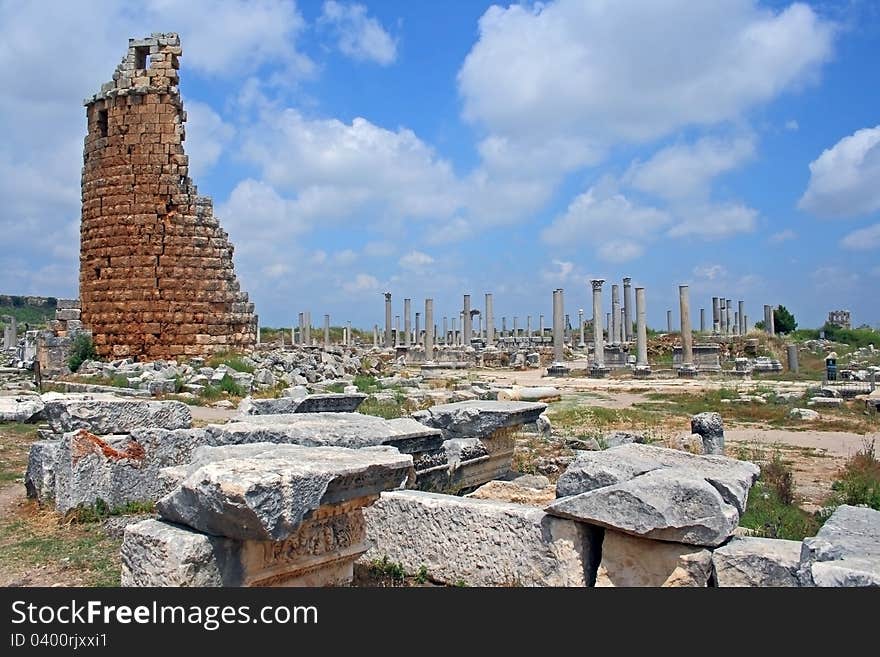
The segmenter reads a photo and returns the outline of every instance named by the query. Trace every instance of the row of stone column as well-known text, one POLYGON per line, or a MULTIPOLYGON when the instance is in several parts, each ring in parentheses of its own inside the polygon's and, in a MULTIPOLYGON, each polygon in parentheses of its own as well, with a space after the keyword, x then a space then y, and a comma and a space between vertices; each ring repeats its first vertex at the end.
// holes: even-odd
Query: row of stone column
MULTIPOLYGON (((733 300, 722 297, 712 297, 712 304, 713 321, 712 332, 716 335, 745 335, 748 331, 748 318, 746 314, 743 300, 737 301, 737 309, 733 310, 733 300)), ((701 312, 701 332, 706 330, 702 311, 701 312)))

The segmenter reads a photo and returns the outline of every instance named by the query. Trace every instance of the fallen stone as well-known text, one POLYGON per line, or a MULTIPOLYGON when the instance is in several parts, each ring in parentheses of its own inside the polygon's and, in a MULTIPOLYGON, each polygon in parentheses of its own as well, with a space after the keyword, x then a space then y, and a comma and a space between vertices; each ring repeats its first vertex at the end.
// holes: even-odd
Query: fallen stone
POLYGON ((121 585, 128 587, 184 586, 192 587, 289 586, 345 586, 351 583, 353 562, 368 548, 365 541, 365 524, 361 510, 304 522, 293 536, 284 541, 241 541, 199 533, 189 528, 158 520, 146 520, 126 526, 121 551, 121 585))
POLYGON ((558 499, 546 508, 548 513, 621 531, 650 539, 705 546, 717 546, 724 542, 737 526, 740 515, 735 507, 727 503, 718 490, 702 477, 688 476, 684 469, 663 468, 651 471, 622 482, 577 495, 558 499))
POLYGON ((880 511, 867 508, 843 505, 838 507, 814 537, 804 539, 800 558, 799 577, 803 585, 813 585, 823 587, 880 586, 880 511))
POLYGON ((714 550, 712 559, 717 587, 793 587, 800 586, 798 576, 801 548, 801 542, 788 540, 752 537, 746 538, 734 538, 727 544, 714 550))
POLYGON ((703 442, 703 453, 709 455, 724 455, 724 436, 723 421, 720 413, 710 412, 705 412, 693 416, 691 420, 691 433, 701 435, 703 442))
POLYGON ((643 539, 606 529, 602 542, 601 559, 597 572, 595 587, 706 587, 712 571, 712 553, 708 550, 688 545, 643 539))
POLYGON ((363 511, 367 521, 367 535, 374 545, 360 560, 366 562, 384 558, 402 565, 407 574, 415 574, 424 566, 430 579, 439 583, 477 586, 586 586, 589 582, 590 529, 583 525, 547 515, 533 507, 487 500, 466 498, 416 491, 395 491, 382 494, 377 503, 363 511))
POLYGON ((56 510, 63 513, 79 505, 93 505, 100 499, 112 509, 134 502, 152 503, 170 490, 160 476, 160 471, 164 468, 188 462, 195 448, 206 444, 210 439, 203 429, 135 429, 128 435, 98 437, 82 430, 66 433, 58 443, 56 460, 54 464, 55 484, 54 494, 56 510))
POLYGON ((673 468, 681 471, 682 477, 694 477, 704 479, 719 491, 726 502, 734 507, 740 513, 744 512, 749 490, 760 472, 756 464, 727 457, 714 455, 697 455, 682 451, 648 445, 629 444, 598 452, 581 452, 560 477, 557 483, 557 497, 575 495, 607 486, 624 482, 654 470, 673 468))
POLYGON ((839 397, 812 397, 807 403, 808 406, 828 407, 833 408, 839 408, 843 406, 844 400, 839 397))
POLYGON ((625 444, 636 443, 641 444, 645 442, 645 437, 641 434, 619 431, 614 431, 612 432, 608 432, 603 435, 603 441, 606 448, 611 448, 620 446, 625 444))
POLYGON ((244 444, 258 442, 293 444, 313 447, 326 446, 357 448, 380 445, 390 445, 396 447, 403 453, 416 454, 426 451, 440 449, 443 441, 442 433, 438 430, 427 427, 409 418, 391 420, 355 413, 295 413, 279 415, 254 415, 246 420, 220 425, 209 425, 206 429, 212 439, 210 444, 244 444))
POLYGON ((239 418, 243 420, 246 416, 261 415, 272 415, 296 413, 324 413, 328 412, 351 413, 355 412, 358 406, 366 399, 367 395, 360 393, 352 394, 330 393, 295 397, 281 397, 273 399, 255 399, 248 397, 242 400, 237 410, 239 418))
POLYGON ((60 395, 56 393, 48 393, 42 396, 45 404, 44 413, 51 429, 58 434, 84 429, 94 434, 103 435, 126 433, 139 428, 184 429, 191 427, 192 417, 189 407, 179 401, 145 401, 83 395, 60 395))
POLYGON ((27 467, 24 480, 27 497, 45 502, 55 498, 55 470, 58 454, 59 440, 41 440, 32 444, 29 451, 27 467))
POLYGON ((482 400, 473 400, 435 406, 413 413, 412 417, 426 426, 434 427, 442 430, 446 439, 466 437, 488 438, 500 429, 520 427, 524 424, 535 422, 547 408, 547 404, 536 402, 525 402, 482 400))
POLYGON ((186 472, 179 484, 157 502, 157 509, 163 519, 188 526, 206 533, 242 540, 277 541, 289 538, 304 520, 315 517, 319 507, 339 505, 360 498, 377 497, 381 491, 404 486, 412 475, 412 457, 389 447, 374 447, 355 450, 331 447, 314 448, 297 445, 251 444, 199 449, 189 465, 179 467, 186 472))
POLYGON ((34 422, 43 418, 44 404, 40 397, 36 396, 10 397, 12 396, 0 396, 0 422, 10 422, 21 423, 34 422))
POLYGON ((807 421, 812 421, 819 420, 821 416, 819 413, 810 409, 800 408, 792 408, 789 412, 789 417, 807 421))

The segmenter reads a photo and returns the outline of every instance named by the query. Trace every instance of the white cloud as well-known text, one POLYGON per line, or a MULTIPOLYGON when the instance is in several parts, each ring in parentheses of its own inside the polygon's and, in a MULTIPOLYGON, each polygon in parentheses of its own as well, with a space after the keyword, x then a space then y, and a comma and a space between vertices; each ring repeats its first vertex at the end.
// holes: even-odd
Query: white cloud
POLYGON ((399 258, 399 265, 406 269, 421 269, 435 262, 434 258, 426 253, 414 250, 399 258))
POLYGON ((682 210, 680 216, 681 220, 669 229, 668 235, 672 237, 680 237, 693 236, 708 239, 719 239, 741 233, 753 232, 756 226, 758 211, 741 204, 707 204, 682 210))
POLYGON ((216 213, 221 219, 222 223, 233 236, 235 242, 245 244, 277 244, 279 240, 306 232, 309 228, 298 211, 296 202, 282 198, 275 189, 263 182, 245 178, 234 188, 228 200, 219 206, 216 213))
POLYGON ((799 124, 795 119, 791 119, 786 122, 784 126, 787 131, 799 131, 799 124))
POLYGON ((821 217, 844 217, 870 214, 880 209, 880 125, 873 128, 862 129, 842 139, 824 152, 809 165, 811 175, 807 188, 799 202, 799 207, 821 217))
POLYGON ((565 212, 554 220, 541 234, 543 241, 550 245, 559 247, 589 244, 597 246, 599 258, 616 262, 632 259, 641 254, 641 245, 657 236, 660 230, 672 220, 669 214, 655 208, 636 204, 620 193, 606 191, 594 187, 573 199, 565 212), (625 244, 618 238, 622 235, 626 236, 625 244))
POLYGON ((662 149, 644 163, 635 162, 624 178, 635 188, 667 199, 678 199, 707 195, 710 183, 713 178, 742 164, 754 154, 754 143, 751 137, 740 137, 735 139, 725 140, 714 138, 703 138, 692 144, 678 144, 662 149))
POLYGON ((250 131, 243 144, 243 154, 262 168, 262 177, 280 190, 296 194, 298 206, 305 215, 317 219, 342 219, 357 213, 369 213, 386 222, 390 219, 448 217, 460 206, 459 184, 449 163, 437 156, 434 150, 408 129, 387 130, 363 118, 355 118, 350 125, 335 119, 308 119, 296 109, 286 109, 276 113, 265 113, 261 122, 250 131))
POLYGON ((345 250, 339 251, 333 254, 333 261, 335 265, 344 266, 350 265, 356 261, 358 256, 352 249, 346 249, 345 250))
POLYGON ((349 4, 329 0, 323 4, 322 14, 318 20, 319 24, 327 24, 333 26, 339 50, 346 55, 356 60, 372 61, 381 65, 389 65, 395 61, 397 54, 396 40, 387 32, 378 20, 367 15, 367 8, 363 5, 355 3, 349 4))
POLYGON ((817 268, 811 275, 814 285, 817 290, 828 291, 838 294, 853 290, 859 283, 861 278, 858 272, 831 265, 817 268))
POLYGON ((369 292, 374 292, 379 290, 379 282, 374 276, 362 273, 359 273, 351 280, 344 282, 342 286, 345 291, 350 294, 357 294, 369 292))
POLYGON ((868 227, 853 231, 844 237, 841 241, 841 246, 847 249, 854 250, 871 250, 880 248, 880 223, 868 227))
POLYGON ((712 281, 725 279, 728 275, 726 268, 718 264, 712 265, 704 265, 698 266, 693 269, 693 274, 696 279, 712 281))
POLYGON ((196 181, 216 163, 222 151, 232 139, 235 133, 235 128, 224 121, 211 107, 204 103, 196 101, 184 101, 187 114, 186 131, 186 151, 189 157, 190 175, 196 181))
POLYGON ((791 229, 785 229, 769 236, 767 240, 769 244, 777 244, 796 239, 798 235, 791 229))
POLYGON ((794 4, 779 12, 761 7, 753 0, 698 3, 682 0, 585 3, 578 0, 560 0, 528 6, 490 7, 479 20, 480 35, 459 72, 458 82, 466 119, 485 127, 494 139, 506 140, 512 150, 525 150, 548 139, 571 139, 583 153, 580 158, 566 156, 553 165, 556 171, 590 159, 613 143, 655 139, 687 125, 712 125, 740 117, 744 112, 814 78, 820 65, 830 57, 834 29, 804 4, 794 4))

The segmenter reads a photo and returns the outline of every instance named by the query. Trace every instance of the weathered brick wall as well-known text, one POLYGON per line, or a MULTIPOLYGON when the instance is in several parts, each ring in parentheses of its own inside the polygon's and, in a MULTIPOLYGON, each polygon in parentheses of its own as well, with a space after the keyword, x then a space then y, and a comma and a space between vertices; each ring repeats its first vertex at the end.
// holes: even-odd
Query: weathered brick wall
POLYGON ((182 53, 177 34, 155 34, 143 40, 130 39, 128 51, 109 82, 97 94, 85 101, 88 123, 82 177, 80 292, 83 324, 92 330, 97 350, 103 356, 132 356, 149 359, 199 355, 253 346, 257 323, 246 293, 242 292, 233 269, 233 247, 213 214, 211 199, 200 195, 188 175, 188 160, 183 147, 185 114, 178 87, 178 60, 182 53))

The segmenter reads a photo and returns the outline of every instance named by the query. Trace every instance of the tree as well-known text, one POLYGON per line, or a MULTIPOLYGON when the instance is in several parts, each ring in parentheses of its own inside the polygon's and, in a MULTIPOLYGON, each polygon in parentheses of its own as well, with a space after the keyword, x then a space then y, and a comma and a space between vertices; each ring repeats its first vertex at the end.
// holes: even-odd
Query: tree
POLYGON ((797 328, 797 323, 793 315, 784 306, 780 305, 774 309, 774 328, 776 333, 783 334, 789 334, 797 328))

